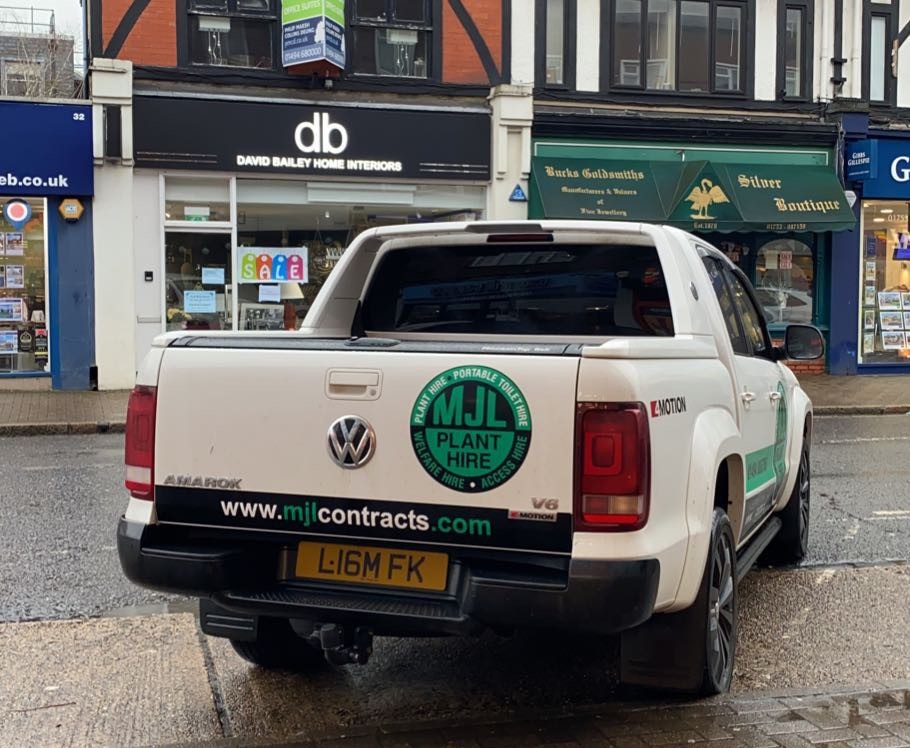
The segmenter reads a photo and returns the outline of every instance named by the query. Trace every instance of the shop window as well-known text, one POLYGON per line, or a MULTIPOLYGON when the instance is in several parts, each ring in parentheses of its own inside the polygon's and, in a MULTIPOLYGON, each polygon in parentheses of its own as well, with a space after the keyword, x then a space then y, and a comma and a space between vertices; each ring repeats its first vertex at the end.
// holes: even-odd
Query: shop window
POLYGON ((812 249, 802 242, 792 239, 778 239, 769 242, 760 247, 757 254, 755 273, 757 299, 762 306, 767 324, 811 323, 813 319, 813 292, 814 264, 812 249))
POLYGON ((745 42, 748 4, 743 2, 708 0, 612 0, 612 70, 610 79, 614 87, 704 94, 744 92, 745 42))
POLYGON ((350 66, 352 72, 359 74, 414 78, 427 78, 429 74, 429 59, 432 29, 429 0, 354 0, 350 36, 351 45, 350 66))
POLYGON ((536 9, 537 19, 536 28, 537 32, 536 45, 544 54, 538 54, 536 76, 539 85, 562 88, 574 86, 574 51, 575 47, 573 35, 577 29, 575 22, 575 0, 537 0, 536 9))
POLYGON ((232 305, 231 292, 232 286, 231 235, 227 233, 203 233, 170 231, 166 233, 165 250, 165 282, 164 287, 167 330, 226 330, 232 328, 232 305))
POLYGON ((813 5, 812 0, 786 0, 779 5, 778 26, 779 47, 778 54, 778 90, 781 98, 803 100, 810 98, 812 81, 813 5))
POLYGON ((906 362, 910 357, 910 228, 906 201, 864 201, 862 217, 862 243, 859 293, 861 314, 858 327, 860 331, 860 361, 866 363, 906 362))
POLYGON ((190 0, 189 11, 189 33, 190 57, 192 64, 249 68, 273 68, 274 62, 273 39, 278 20, 274 0, 190 0))
POLYGON ((165 213, 164 218, 166 222, 187 222, 202 224, 230 221, 230 203, 229 182, 221 179, 187 178, 167 177, 165 189, 165 213))
POLYGON ((0 215, 0 373, 39 371, 49 370, 49 349, 46 295, 46 250, 44 201, 40 199, 22 199, 31 207, 31 216, 23 226, 13 226, 0 215))

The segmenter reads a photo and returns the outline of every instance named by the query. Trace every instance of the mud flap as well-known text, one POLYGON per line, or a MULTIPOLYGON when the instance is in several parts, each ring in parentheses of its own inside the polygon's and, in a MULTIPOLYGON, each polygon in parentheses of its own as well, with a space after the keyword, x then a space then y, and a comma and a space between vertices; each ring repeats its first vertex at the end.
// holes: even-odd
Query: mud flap
POLYGON ((654 615, 647 622, 622 633, 620 649, 620 680, 624 685, 641 686, 666 690, 696 692, 701 688, 705 675, 707 637, 706 633, 708 585, 702 584, 693 605, 686 609, 675 613, 654 615))

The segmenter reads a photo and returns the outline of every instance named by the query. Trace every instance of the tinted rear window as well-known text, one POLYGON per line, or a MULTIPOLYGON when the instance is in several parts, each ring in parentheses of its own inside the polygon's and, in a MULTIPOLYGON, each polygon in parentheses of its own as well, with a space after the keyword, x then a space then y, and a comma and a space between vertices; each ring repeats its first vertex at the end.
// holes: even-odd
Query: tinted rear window
POLYGON ((656 248, 625 245, 483 245, 409 248, 388 252, 381 260, 363 303, 363 327, 368 331, 425 333, 601 336, 672 336, 673 324, 665 282, 656 248))

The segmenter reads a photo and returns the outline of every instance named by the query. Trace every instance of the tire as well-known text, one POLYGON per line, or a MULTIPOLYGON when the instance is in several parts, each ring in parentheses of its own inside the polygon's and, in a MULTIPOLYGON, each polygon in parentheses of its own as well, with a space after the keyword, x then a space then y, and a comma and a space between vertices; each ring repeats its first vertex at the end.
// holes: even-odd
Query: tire
POLYGON ((622 685, 709 695, 728 691, 732 680, 735 656, 737 629, 736 557, 732 530, 728 517, 722 509, 715 508, 713 512, 708 553, 699 589, 693 604, 685 610, 667 614, 656 614, 644 624, 622 633, 620 656, 620 678, 622 685))
MULTIPOLYGON (((700 691, 704 696, 727 692, 730 687, 734 670, 737 630, 736 555, 731 525, 726 515, 720 508, 715 508, 713 517, 709 552, 702 584, 707 600, 707 607, 697 613, 705 617, 705 644, 704 675, 700 691)), ((695 604, 704 599, 701 589, 695 604)))
POLYGON ((810 512, 811 480, 810 445, 808 430, 804 435, 796 482, 786 505, 776 516, 780 518, 782 527, 759 559, 761 564, 786 565, 796 564, 804 559, 808 551, 810 512))
POLYGON ((243 641, 231 640, 231 645, 239 656, 251 663, 268 670, 285 670, 297 672, 310 671, 327 665, 322 652, 294 633, 287 620, 264 618, 259 621, 258 633, 256 641, 243 641))

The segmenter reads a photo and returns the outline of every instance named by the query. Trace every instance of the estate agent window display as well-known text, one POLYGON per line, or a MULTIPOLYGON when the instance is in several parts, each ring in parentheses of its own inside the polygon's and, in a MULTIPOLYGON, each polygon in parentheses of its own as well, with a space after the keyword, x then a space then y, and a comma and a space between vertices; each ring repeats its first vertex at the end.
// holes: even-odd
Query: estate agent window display
POLYGON ((16 227, 4 220, 0 213, 0 374, 46 371, 48 363, 48 341, 46 323, 44 204, 42 199, 28 200, 32 211, 31 217, 23 227, 16 227))
POLYGON ((868 364, 887 363, 906 363, 910 357, 910 225, 908 221, 908 203, 904 201, 871 200, 863 202, 863 222, 860 275, 860 362, 868 364))

